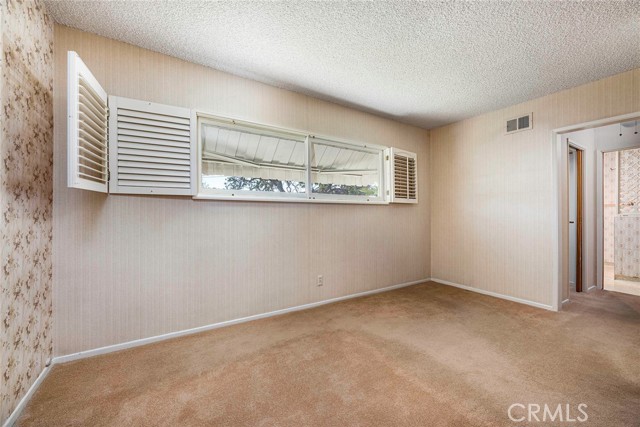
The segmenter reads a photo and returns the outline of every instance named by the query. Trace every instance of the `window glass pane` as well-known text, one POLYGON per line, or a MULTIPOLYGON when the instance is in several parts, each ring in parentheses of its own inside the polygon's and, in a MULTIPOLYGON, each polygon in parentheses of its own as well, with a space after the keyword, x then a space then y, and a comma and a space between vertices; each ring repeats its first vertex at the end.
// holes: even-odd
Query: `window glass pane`
POLYGON ((355 146, 347 146, 319 140, 314 140, 312 146, 312 169, 311 174, 312 180, 312 192, 318 194, 328 194, 373 197, 379 197, 381 179, 380 162, 381 152, 366 149, 355 146))
POLYGON ((306 169, 306 148, 304 138, 292 135, 277 133, 265 130, 220 125, 203 122, 201 126, 202 164, 202 187, 206 189, 255 191, 285 193, 305 193, 306 169))

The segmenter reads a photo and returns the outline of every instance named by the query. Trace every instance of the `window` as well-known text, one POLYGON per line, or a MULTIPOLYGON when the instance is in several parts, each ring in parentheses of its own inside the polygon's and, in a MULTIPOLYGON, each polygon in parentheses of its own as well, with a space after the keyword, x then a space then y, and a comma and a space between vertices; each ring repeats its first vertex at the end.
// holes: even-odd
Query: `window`
POLYGON ((361 203, 418 203, 417 160, 416 154, 392 148, 343 141, 312 135, 307 132, 288 130, 201 114, 191 109, 108 95, 78 55, 70 50, 68 54, 67 96, 68 102, 67 127, 68 187, 113 194, 183 195, 197 198, 361 203))
POLYGON ((201 187, 204 192, 238 195, 255 193, 266 196, 276 194, 280 196, 293 196, 306 197, 306 136, 275 131, 264 128, 237 125, 232 122, 226 123, 203 119, 200 123, 201 154, 201 187))
POLYGON ((219 197, 260 198, 314 201, 383 202, 383 148, 361 145, 312 136, 302 133, 207 116, 199 117, 199 139, 201 158, 199 196, 219 197))
POLYGON ((381 150, 370 149, 313 138, 311 145, 311 163, 312 193, 315 197, 319 195, 344 196, 357 196, 371 198, 377 198, 381 196, 381 171, 382 154, 381 150))

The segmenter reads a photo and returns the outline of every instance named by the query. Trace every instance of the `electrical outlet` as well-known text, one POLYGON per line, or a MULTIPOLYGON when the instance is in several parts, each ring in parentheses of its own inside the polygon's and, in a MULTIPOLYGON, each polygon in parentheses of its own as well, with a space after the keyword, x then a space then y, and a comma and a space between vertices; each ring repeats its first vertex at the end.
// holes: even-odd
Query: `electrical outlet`
POLYGON ((323 276, 322 275, 318 275, 317 278, 317 286, 323 286, 324 282, 323 276))

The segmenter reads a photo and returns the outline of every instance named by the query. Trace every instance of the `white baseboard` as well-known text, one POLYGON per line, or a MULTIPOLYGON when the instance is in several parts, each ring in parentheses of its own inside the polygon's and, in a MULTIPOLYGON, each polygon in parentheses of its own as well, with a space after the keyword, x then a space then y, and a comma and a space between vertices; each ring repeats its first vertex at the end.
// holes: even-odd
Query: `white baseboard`
POLYGON ((421 283, 427 282, 431 279, 427 278, 421 280, 413 281, 358 293, 288 308, 226 321, 194 328, 169 333, 151 337, 103 347, 62 356, 54 357, 50 365, 44 368, 36 380, 25 394, 9 417, 2 426, 4 427, 12 427, 17 420, 30 399, 47 375, 54 364, 63 363, 122 350, 169 339, 241 323, 312 308, 349 299, 371 295, 405 287, 421 283))
POLYGON ((3 427, 12 427, 19 417, 29 401, 37 389, 44 380, 52 368, 52 363, 44 368, 31 386, 19 402, 17 406, 6 420, 3 425, 3 427))
POLYGON ((532 306, 538 308, 547 309, 545 310, 555 311, 552 306, 528 300, 510 296, 494 292, 476 288, 469 286, 456 283, 444 280, 443 279, 431 278, 431 281, 450 286, 494 297, 511 301, 532 306))
POLYGON ((561 303, 562 307, 563 306, 569 303, 570 301, 570 299, 568 298, 564 300, 561 303))
POLYGON ((79 352, 53 358, 53 363, 63 363, 113 352, 135 347, 156 342, 178 337, 197 333, 232 325, 293 312, 312 308, 349 299, 365 296, 388 291, 421 283, 428 282, 430 278, 390 286, 320 301, 250 316, 173 332, 98 348, 79 352))
POLYGON ((47 375, 54 364, 63 363, 118 351, 178 337, 197 333, 232 325, 307 309, 346 300, 389 291, 430 281, 515 302, 549 310, 554 310, 551 306, 501 294, 471 287, 436 278, 425 278, 425 279, 413 281, 358 293, 278 310, 203 326, 169 333, 146 338, 107 346, 62 356, 54 357, 51 364, 44 369, 20 401, 2 427, 11 427, 16 421, 28 402, 47 375))
POLYGON ((586 292, 590 292, 598 288, 596 287, 598 286, 593 285, 593 286, 588 287, 586 291, 586 292))

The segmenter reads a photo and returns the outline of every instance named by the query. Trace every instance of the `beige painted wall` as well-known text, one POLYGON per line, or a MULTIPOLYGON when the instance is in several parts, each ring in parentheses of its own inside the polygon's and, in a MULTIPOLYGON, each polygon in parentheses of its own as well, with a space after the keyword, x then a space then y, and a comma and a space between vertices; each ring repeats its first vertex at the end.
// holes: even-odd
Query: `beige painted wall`
POLYGON ((555 298, 552 284, 557 273, 554 261, 555 193, 552 130, 563 126, 640 111, 640 68, 598 81, 432 130, 430 146, 431 224, 431 277, 551 306, 555 298), (504 135, 505 120, 533 111, 533 129, 510 135, 504 135))
POLYGON ((54 103, 55 129, 54 186, 54 353, 61 355, 388 286, 430 277, 429 231, 428 132, 424 130, 234 76, 112 40, 56 25, 54 103), (110 94, 199 109, 226 116, 383 145, 395 146, 418 153, 419 167, 420 203, 416 206, 314 205, 287 203, 194 201, 189 198, 110 196, 66 188, 66 50, 76 50, 110 94), (316 275, 324 275, 325 286, 315 287, 316 275))

